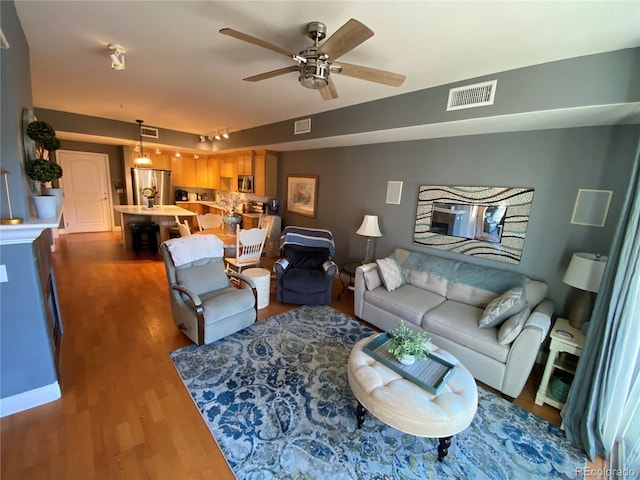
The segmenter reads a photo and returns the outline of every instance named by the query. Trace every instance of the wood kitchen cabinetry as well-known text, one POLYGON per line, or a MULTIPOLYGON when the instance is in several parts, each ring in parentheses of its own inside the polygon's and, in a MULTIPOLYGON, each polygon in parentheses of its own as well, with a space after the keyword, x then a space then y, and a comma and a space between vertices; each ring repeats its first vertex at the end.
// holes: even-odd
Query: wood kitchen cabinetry
POLYGON ((195 186, 205 188, 211 188, 209 184, 208 175, 208 159, 204 157, 199 158, 194 160, 195 166, 195 186))
POLYGON ((266 197, 275 197, 277 194, 277 152, 269 151, 256 151, 254 155, 254 194, 266 197))
POLYGON ((233 154, 202 156, 197 159, 186 155, 179 157, 173 156, 167 157, 172 174, 172 182, 174 187, 194 187, 237 191, 237 181, 238 175, 254 175, 254 193, 259 196, 272 197, 277 196, 277 152, 261 150, 238 152, 233 154))
POLYGON ((238 153, 235 159, 237 167, 237 175, 254 175, 253 152, 242 152, 238 153))
POLYGON ((216 189, 220 189, 220 159, 216 157, 208 157, 207 162, 208 188, 216 189))

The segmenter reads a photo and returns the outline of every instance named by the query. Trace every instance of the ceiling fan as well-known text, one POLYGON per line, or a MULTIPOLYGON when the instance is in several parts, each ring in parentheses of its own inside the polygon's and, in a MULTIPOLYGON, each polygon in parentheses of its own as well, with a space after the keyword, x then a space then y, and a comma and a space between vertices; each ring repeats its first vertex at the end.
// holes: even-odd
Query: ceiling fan
POLYGON ((307 88, 318 90, 325 101, 338 98, 337 90, 331 79, 330 74, 340 74, 360 79, 397 87, 403 84, 406 77, 400 74, 358 65, 341 62, 335 63, 338 58, 350 51, 374 35, 373 31, 360 22, 354 19, 350 19, 322 44, 319 43, 326 37, 326 24, 317 21, 309 23, 307 27, 307 36, 313 40, 313 45, 306 48, 298 53, 293 52, 247 34, 228 28, 221 29, 220 33, 282 54, 294 60, 297 64, 242 79, 251 82, 260 81, 293 72, 299 72, 299 83, 307 88))

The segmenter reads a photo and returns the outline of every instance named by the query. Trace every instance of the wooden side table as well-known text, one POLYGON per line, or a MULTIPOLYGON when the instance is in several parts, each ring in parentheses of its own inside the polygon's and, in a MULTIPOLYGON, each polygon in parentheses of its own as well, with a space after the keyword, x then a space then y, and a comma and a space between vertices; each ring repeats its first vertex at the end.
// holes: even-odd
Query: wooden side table
POLYGON ((550 351, 540 385, 536 395, 535 402, 538 405, 545 403, 560 409, 564 406, 564 403, 555 398, 551 393, 551 389, 550 385, 555 374, 560 374, 563 376, 573 378, 578 358, 580 357, 584 346, 585 336, 581 331, 574 328, 569 324, 569 321, 563 318, 558 318, 550 334, 551 338, 550 351))
POLYGON ((353 290, 354 288, 355 276, 356 270, 358 266, 362 265, 362 262, 348 262, 344 264, 339 273, 339 278, 342 284, 342 289, 338 296, 339 301, 343 293, 347 290, 353 290), (347 276, 348 280, 345 282, 343 279, 343 275, 347 276))

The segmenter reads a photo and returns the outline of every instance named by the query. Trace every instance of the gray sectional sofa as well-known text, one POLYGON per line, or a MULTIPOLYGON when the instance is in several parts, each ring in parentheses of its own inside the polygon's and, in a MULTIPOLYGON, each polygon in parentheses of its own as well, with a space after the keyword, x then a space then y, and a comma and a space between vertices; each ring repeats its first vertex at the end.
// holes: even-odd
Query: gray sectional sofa
POLYGON ((530 374, 540 348, 548 333, 554 306, 551 300, 544 298, 548 287, 544 282, 532 280, 522 274, 501 269, 482 266, 404 249, 397 249, 386 261, 359 266, 356 271, 354 299, 355 314, 359 318, 385 331, 398 326, 400 320, 414 330, 425 330, 433 343, 457 357, 476 379, 512 398, 519 396, 530 374), (390 278, 386 271, 386 265, 397 264, 400 277, 390 278), (385 277, 390 286, 390 291, 385 287, 385 277))

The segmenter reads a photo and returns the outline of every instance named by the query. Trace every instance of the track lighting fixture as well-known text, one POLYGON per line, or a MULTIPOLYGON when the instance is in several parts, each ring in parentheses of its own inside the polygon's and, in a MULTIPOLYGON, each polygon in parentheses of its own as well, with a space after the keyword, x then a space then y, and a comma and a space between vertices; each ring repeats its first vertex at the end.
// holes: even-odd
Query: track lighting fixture
POLYGON ((143 146, 142 133, 142 128, 143 120, 136 120, 139 126, 139 142, 140 154, 134 161, 134 166, 150 166, 152 163, 149 157, 144 154, 143 146))
POLYGON ((158 155, 162 153, 162 152, 159 147, 156 147, 155 150, 155 154, 159 154, 158 155))
POLYGON ((180 158, 181 156, 180 152, 176 150, 175 157, 176 157, 180 158))
POLYGON ((207 139, 212 142, 215 140, 229 139, 230 138, 229 128, 221 129, 204 134, 199 135, 200 142, 204 142, 206 138, 207 139))
POLYGON ((198 159, 201 157, 197 154, 194 154, 193 157, 196 161, 198 159))
POLYGON ((109 49, 114 51, 114 53, 110 54, 111 64, 111 68, 115 70, 125 70, 125 59, 124 55, 126 52, 126 48, 121 45, 115 44, 109 44, 109 49))

